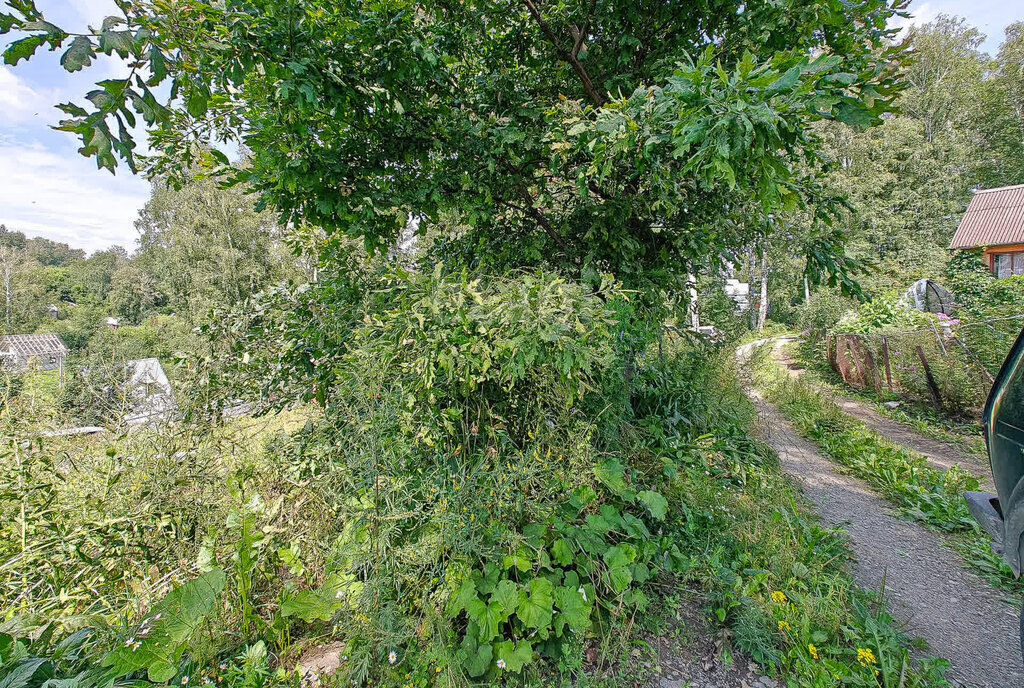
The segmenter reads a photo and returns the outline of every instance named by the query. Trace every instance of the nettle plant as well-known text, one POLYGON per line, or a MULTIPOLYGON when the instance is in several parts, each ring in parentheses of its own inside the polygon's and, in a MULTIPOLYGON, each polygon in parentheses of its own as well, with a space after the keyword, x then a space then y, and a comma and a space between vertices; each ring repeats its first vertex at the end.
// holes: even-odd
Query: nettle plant
POLYGON ((476 678, 539 668, 539 657, 578 667, 585 634, 607 632, 618 616, 647 604, 640 587, 657 570, 674 567, 682 555, 656 533, 669 503, 656 489, 663 467, 638 465, 616 436, 620 422, 628 413, 624 358, 620 353, 625 327, 615 316, 629 296, 608 279, 597 289, 538 271, 478 280, 465 274, 409 273, 396 269, 373 284, 345 344, 331 350, 307 346, 317 337, 278 348, 289 361, 280 367, 300 372, 302 357, 321 362, 312 377, 324 390, 325 421, 309 427, 298 441, 306 454, 327 451, 332 458, 324 486, 339 495, 339 535, 328 558, 333 569, 351 576, 341 591, 349 611, 340 621, 347 639, 347 678, 358 681, 433 663, 476 678))

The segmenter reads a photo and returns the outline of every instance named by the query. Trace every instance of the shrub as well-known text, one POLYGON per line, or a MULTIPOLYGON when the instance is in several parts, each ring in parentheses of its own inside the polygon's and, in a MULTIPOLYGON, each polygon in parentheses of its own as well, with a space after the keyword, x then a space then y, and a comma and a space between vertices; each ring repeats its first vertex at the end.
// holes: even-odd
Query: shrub
POLYGON ((847 297, 842 296, 837 290, 825 289, 813 295, 809 301, 797 307, 796 323, 801 330, 808 332, 811 338, 816 341, 822 340, 828 332, 832 330, 840 320, 853 306, 853 301, 847 297))
POLYGON ((863 334, 882 331, 906 331, 931 327, 935 320, 934 314, 921 312, 901 302, 899 292, 888 292, 887 293, 859 305, 854 312, 843 317, 835 326, 836 332, 863 334))
POLYGON ((579 650, 582 633, 648 602, 639 587, 658 569, 674 565, 671 546, 651 529, 666 516, 667 502, 657 489, 662 466, 637 464, 623 451, 616 423, 627 411, 625 353, 644 346, 644 327, 630 328, 614 316, 630 314, 628 303, 609 281, 598 291, 539 272, 489 279, 395 271, 378 280, 344 348, 311 356, 331 361, 331 380, 317 373, 326 412, 323 422, 309 429, 303 452, 320 445, 331 455, 332 487, 341 504, 339 535, 332 548, 333 563, 350 578, 341 590, 347 611, 341 616, 348 643, 347 675, 357 681, 389 674, 388 655, 418 659, 478 678, 536 670, 536 656, 557 662, 579 650))

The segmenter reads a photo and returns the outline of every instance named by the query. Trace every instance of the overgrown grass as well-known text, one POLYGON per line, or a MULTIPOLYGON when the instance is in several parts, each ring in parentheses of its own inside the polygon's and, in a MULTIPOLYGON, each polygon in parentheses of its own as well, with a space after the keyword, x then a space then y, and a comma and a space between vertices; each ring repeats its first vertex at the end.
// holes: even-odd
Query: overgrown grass
POLYGON ((954 534, 954 545, 968 563, 992 583, 1015 592, 1024 591, 1024 585, 1000 559, 991 553, 989 547, 991 540, 970 515, 962 495, 966 491, 979 489, 978 479, 958 466, 943 470, 929 464, 925 458, 886 439, 855 419, 842 412, 828 396, 806 380, 786 375, 772 359, 766 346, 752 360, 756 383, 761 392, 790 419, 799 433, 817 444, 823 453, 854 475, 868 482, 884 497, 900 507, 903 513, 932 529, 954 534))
MULTIPOLYGON (((344 519, 347 484, 331 443, 324 442, 315 423, 299 430, 303 416, 291 415, 114 437, 11 444, 21 467, 3 475, 4 550, 0 570, 7 620, 0 638, 0 680, 36 659, 49 662, 51 676, 71 680, 65 688, 86 688, 117 672, 143 686, 146 678, 182 686, 188 680, 249 688, 298 685, 293 662, 303 648, 328 640, 351 641, 350 624, 367 626, 380 608, 347 609, 336 595, 352 585, 350 527, 344 519), (160 625, 160 615, 169 613, 192 629, 187 637, 160 625), (52 621, 57 635, 30 640, 27 631, 52 621), (175 654, 157 662, 164 641, 175 643, 175 654), (57 639, 81 626, 91 630, 58 643, 57 639)), ((637 416, 623 427, 623 455, 632 465, 658 467, 665 519, 646 536, 657 552, 648 564, 618 568, 636 582, 629 597, 601 610, 584 632, 569 634, 557 661, 518 676, 506 672, 489 684, 607 686, 638 685, 646 680, 644 632, 665 626, 660 598, 690 587, 709 600, 708 615, 732 637, 723 649, 725 662, 738 651, 749 653, 767 672, 800 686, 942 686, 943 661, 910 659, 910 640, 894 627, 879 597, 859 592, 845 565, 849 553, 840 534, 820 527, 780 473, 773 453, 746 433, 753 416, 722 351, 669 345, 664 362, 651 355, 637 371, 631 400, 637 416)), ((458 646, 427 642, 431 635, 451 639, 450 620, 431 611, 449 602, 424 598, 401 600, 420 617, 420 640, 389 666, 388 653, 368 666, 382 686, 465 686, 458 646)), ((585 510, 588 522, 628 541, 626 530, 640 523, 596 507, 585 510)), ((445 494, 454 523, 469 518, 460 505, 468 485, 462 479, 445 494)), ((511 576, 523 566, 547 576, 543 556, 525 561, 521 541, 511 557, 511 576)), ((42 681, 30 678, 13 688, 40 688, 42 681)), ((531 455, 523 458, 542 471, 545 458, 531 455)), ((486 572, 473 586, 487 585, 486 572)), ((659 500, 646 497, 659 513, 659 500)), ((555 558, 568 554, 552 546, 555 558)))

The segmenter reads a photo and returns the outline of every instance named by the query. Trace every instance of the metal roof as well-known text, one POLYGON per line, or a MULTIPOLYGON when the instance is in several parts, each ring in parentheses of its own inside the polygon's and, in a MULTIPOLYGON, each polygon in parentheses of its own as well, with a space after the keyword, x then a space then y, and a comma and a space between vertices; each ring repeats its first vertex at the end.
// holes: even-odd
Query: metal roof
POLYGON ((57 334, 50 333, 42 334, 26 334, 0 335, 0 356, 13 356, 26 357, 59 354, 67 354, 69 349, 57 334))
POLYGON ((969 248, 1024 243, 1024 184, 977 191, 971 200, 966 211, 950 244, 950 248, 969 248))

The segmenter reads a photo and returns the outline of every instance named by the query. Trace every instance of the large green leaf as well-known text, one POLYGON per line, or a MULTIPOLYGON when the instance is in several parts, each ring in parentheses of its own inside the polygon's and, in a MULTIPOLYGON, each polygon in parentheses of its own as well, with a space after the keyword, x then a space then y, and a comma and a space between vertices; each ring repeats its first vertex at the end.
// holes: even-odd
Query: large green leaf
POLYGON ((457 616, 471 601, 477 599, 477 591, 475 582, 471 577, 464 580, 456 594, 451 597, 446 610, 449 617, 457 616))
POLYGON ((791 90, 797 83, 800 77, 802 71, 800 66, 794 66, 769 85, 765 90, 765 94, 770 96, 791 90))
POLYGON ((483 643, 488 642, 498 635, 498 625, 507 618, 507 614, 503 614, 503 607, 497 603, 488 604, 481 599, 473 599, 466 607, 468 618, 478 626, 478 640, 483 643))
POLYGON ((0 667, 0 688, 26 688, 33 684, 33 676, 49 665, 49 660, 44 658, 28 657, 15 662, 12 667, 0 667))
POLYGON ((493 647, 490 643, 480 644, 477 640, 477 635, 467 632, 466 638, 463 644, 463 651, 465 655, 463 662, 467 672, 473 678, 479 677, 486 673, 490 667, 493 654, 493 647))
POLYGON ((180 647, 211 617, 216 613, 216 601, 226 584, 226 575, 222 569, 213 569, 171 591, 153 607, 150 614, 136 633, 125 645, 105 654, 101 666, 108 667, 110 676, 119 677, 145 668, 151 671, 151 680, 159 681, 176 663, 180 647))
POLYGON ((115 52, 122 58, 127 57, 135 47, 135 43, 131 31, 123 31, 103 30, 100 35, 99 44, 99 50, 109 55, 115 52))
POLYGON ((29 59, 35 52, 46 40, 46 36, 41 34, 27 37, 10 43, 3 53, 4 62, 9 65, 17 65, 20 60, 25 59, 29 59))
POLYGON ((554 586, 549 580, 542 578, 533 578, 529 584, 529 594, 520 601, 517 611, 517 616, 527 627, 543 631, 549 627, 551 623, 553 608, 553 592, 554 586))
POLYGON ((625 468, 620 462, 614 459, 608 459, 599 465, 594 469, 595 477, 615 494, 620 494, 626 490, 625 473, 625 468))
POLYGON ((518 673, 527 664, 532 660, 532 646, 525 640, 515 643, 511 639, 495 644, 495 654, 497 660, 502 660, 505 665, 504 670, 514 673, 518 673))
POLYGON ((502 615, 501 622, 506 621, 509 615, 514 614, 520 602, 520 598, 526 595, 514 581, 508 579, 504 579, 498 583, 490 598, 490 605, 494 606, 501 611, 502 615))
POLYGON ((560 586, 554 591, 554 599, 559 612, 555 618, 555 627, 559 634, 566 623, 573 631, 583 632, 589 627, 592 606, 584 601, 582 592, 575 588, 560 586))
POLYGON ((328 621, 342 604, 330 589, 320 589, 311 591, 300 591, 290 598, 282 602, 280 606, 280 612, 283 617, 297 616, 304 621, 311 622, 316 619, 328 621))
POLYGON ((571 544, 567 539, 561 538, 552 543, 552 551, 556 561, 563 566, 567 566, 573 562, 573 553, 571 544))
POLYGON ((636 551, 630 545, 623 543, 608 549, 604 556, 604 560, 607 565, 610 584, 615 593, 620 593, 628 587, 633 579, 631 565, 636 556, 636 551))
POLYGON ((93 46, 90 40, 82 35, 74 38, 68 48, 61 57, 60 63, 68 72, 75 72, 90 65, 95 54, 93 46))
POLYGON ((668 502, 666 498, 657 492, 651 491, 642 491, 637 496, 640 501, 644 503, 652 517, 663 521, 667 513, 668 502))

